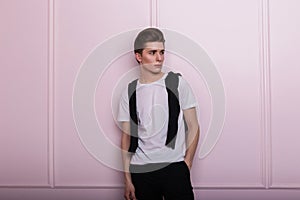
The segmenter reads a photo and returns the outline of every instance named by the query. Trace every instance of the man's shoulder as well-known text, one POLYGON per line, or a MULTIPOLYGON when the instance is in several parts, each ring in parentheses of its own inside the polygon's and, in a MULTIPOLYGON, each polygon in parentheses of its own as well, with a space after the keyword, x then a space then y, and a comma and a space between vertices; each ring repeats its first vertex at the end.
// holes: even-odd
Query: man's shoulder
POLYGON ((173 77, 171 76, 176 77, 181 77, 182 76, 180 72, 169 71, 168 73, 167 71, 167 77, 169 76, 173 77))

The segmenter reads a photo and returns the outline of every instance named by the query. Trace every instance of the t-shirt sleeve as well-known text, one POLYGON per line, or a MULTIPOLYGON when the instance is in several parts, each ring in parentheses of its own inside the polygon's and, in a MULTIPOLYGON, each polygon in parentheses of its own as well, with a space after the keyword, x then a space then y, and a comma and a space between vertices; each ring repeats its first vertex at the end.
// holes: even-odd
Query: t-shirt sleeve
POLYGON ((192 90, 190 86, 187 82, 186 80, 185 80, 181 77, 179 77, 179 87, 178 85, 179 93, 179 100, 181 108, 184 110, 195 107, 197 106, 197 102, 192 90))
POLYGON ((118 112, 117 121, 122 122, 126 121, 130 121, 129 106, 128 93, 128 89, 126 86, 126 88, 122 93, 120 100, 118 112))

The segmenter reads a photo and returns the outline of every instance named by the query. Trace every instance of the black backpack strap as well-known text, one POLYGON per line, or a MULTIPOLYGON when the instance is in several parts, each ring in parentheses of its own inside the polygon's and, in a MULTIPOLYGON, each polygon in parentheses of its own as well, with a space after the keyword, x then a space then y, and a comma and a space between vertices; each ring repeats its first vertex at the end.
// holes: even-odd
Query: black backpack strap
POLYGON ((181 74, 172 72, 169 72, 165 80, 166 89, 168 94, 168 100, 169 116, 168 129, 166 142, 165 144, 173 149, 175 148, 176 137, 178 129, 178 119, 180 111, 179 96, 178 90, 179 80, 179 76, 181 76, 181 74))
POLYGON ((136 150, 138 146, 138 121, 136 103, 136 93, 137 79, 128 84, 128 90, 129 107, 130 117, 130 145, 128 151, 134 153, 135 153, 136 150))

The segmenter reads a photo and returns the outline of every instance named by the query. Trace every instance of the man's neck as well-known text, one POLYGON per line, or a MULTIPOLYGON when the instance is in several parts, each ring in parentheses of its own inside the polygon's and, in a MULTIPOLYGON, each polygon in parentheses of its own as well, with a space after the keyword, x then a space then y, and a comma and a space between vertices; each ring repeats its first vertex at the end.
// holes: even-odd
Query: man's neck
POLYGON ((160 72, 156 74, 148 72, 149 73, 141 72, 139 80, 141 84, 142 83, 145 84, 154 82, 162 78, 164 74, 163 72, 160 72))

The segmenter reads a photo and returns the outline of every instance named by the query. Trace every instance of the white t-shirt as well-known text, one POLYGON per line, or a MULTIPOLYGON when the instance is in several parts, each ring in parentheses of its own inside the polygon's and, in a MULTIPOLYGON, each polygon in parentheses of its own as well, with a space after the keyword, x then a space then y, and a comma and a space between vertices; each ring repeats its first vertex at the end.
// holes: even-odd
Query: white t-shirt
MULTIPOLYGON (((189 85, 180 75, 179 78, 179 84, 178 88, 179 96, 179 101, 181 109, 178 120, 178 129, 175 146, 175 150, 165 145, 168 127, 168 98, 165 83, 166 73, 162 78, 154 82, 147 84, 142 84, 138 80, 136 90, 137 116, 138 116, 138 147, 131 160, 131 164, 136 164, 140 165, 152 163, 172 162, 176 162, 184 160, 186 148, 185 137, 185 129, 182 110, 188 109, 196 106, 197 102, 189 85)), ((122 95, 120 100, 119 111, 117 119, 119 122, 130 121, 128 90, 128 85, 122 95)))

